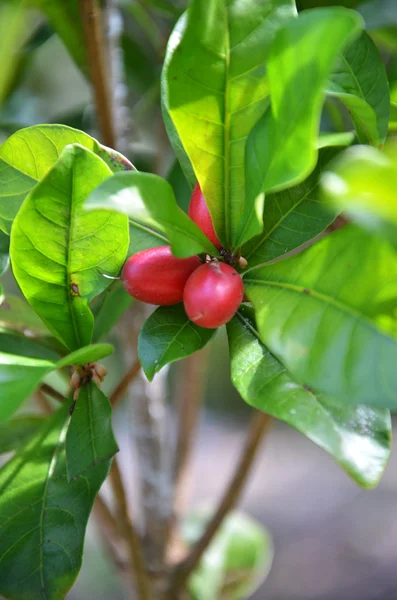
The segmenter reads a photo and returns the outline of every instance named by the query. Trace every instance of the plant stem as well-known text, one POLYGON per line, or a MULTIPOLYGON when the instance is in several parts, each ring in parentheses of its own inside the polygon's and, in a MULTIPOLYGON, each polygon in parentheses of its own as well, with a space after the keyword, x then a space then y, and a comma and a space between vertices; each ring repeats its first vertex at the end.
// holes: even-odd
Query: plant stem
POLYGON ((125 539, 128 545, 130 562, 130 569, 134 577, 137 593, 139 600, 151 600, 151 596, 150 585, 141 544, 140 538, 131 521, 128 510, 126 495, 120 471, 116 457, 114 457, 111 467, 109 477, 115 499, 116 507, 116 519, 118 526, 120 535, 125 539))
POLYGON ((66 401, 66 398, 60 393, 51 386, 45 383, 42 383, 40 387, 41 392, 49 395, 58 401, 62 403, 66 401))
POLYGON ((119 401, 126 392, 129 386, 139 373, 141 368, 139 360, 135 360, 115 389, 110 397, 110 404, 114 407, 119 401))
POLYGON ((187 557, 176 566, 170 580, 170 585, 167 598, 170 600, 175 600, 178 596, 179 591, 183 588, 187 580, 190 575, 198 565, 205 551, 211 542, 228 513, 236 506, 238 502, 263 438, 270 425, 272 419, 269 415, 255 410, 250 426, 245 444, 239 461, 234 474, 222 498, 218 507, 202 535, 193 547, 187 557))
POLYGON ((105 42, 103 32, 103 25, 101 17, 100 9, 96 0, 80 0, 80 4, 89 69, 94 92, 98 123, 103 143, 111 148, 115 148, 116 144, 116 138, 112 113, 112 102, 109 85, 107 77, 108 63, 106 56, 105 42))

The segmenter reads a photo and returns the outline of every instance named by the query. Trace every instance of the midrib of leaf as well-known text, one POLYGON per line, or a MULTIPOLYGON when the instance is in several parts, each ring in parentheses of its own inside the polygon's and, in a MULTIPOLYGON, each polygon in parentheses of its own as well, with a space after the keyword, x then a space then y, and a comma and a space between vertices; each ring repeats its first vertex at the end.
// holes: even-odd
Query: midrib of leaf
POLYGON ((226 29, 225 67, 225 79, 224 102, 224 170, 225 174, 224 189, 225 217, 225 235, 227 247, 230 247, 231 243, 231 225, 230 221, 231 215, 230 204, 231 200, 230 195, 230 96, 229 98, 230 90, 229 78, 230 72, 230 43, 229 22, 227 6, 225 1, 224 5, 226 29))
POLYGON ((159 364, 163 358, 182 331, 190 324, 190 321, 187 319, 185 323, 180 327, 174 336, 170 341, 163 352, 158 360, 159 364))
POLYGON ((293 204, 291 208, 286 212, 281 215, 281 217, 274 225, 266 234, 266 235, 262 237, 259 243, 253 248, 249 254, 245 255, 246 260, 263 245, 273 232, 274 230, 278 228, 283 221, 305 200, 313 191, 319 184, 317 181, 316 183, 297 203, 293 204))
POLYGON ((69 420, 67 420, 64 425, 59 434, 57 446, 55 446, 48 470, 43 493, 42 505, 40 515, 39 525, 40 541, 40 577, 42 588, 42 593, 45 599, 48 597, 45 591, 44 570, 43 552, 44 544, 44 515, 49 483, 56 467, 57 461, 64 439, 64 434, 67 429, 69 420))
POLYGON ((71 280, 70 266, 71 262, 71 252, 72 230, 72 226, 75 216, 75 204, 74 200, 75 180, 75 165, 72 166, 72 182, 69 224, 68 229, 68 240, 67 257, 66 280, 66 290, 69 308, 71 315, 72 323, 76 341, 80 347, 82 344, 80 334, 75 318, 71 288, 72 281, 71 280))
MULTIPOLYGON (((380 336, 388 340, 393 339, 374 325, 367 316, 348 305, 342 303, 335 299, 312 288, 311 287, 309 296, 317 299, 333 307, 359 321, 364 325, 375 332, 380 336)), ((308 294, 305 291, 305 287, 289 283, 272 281, 268 280, 264 281, 263 280, 247 279, 244 283, 265 286, 275 287, 301 294, 304 296, 308 294)))
POLYGON ((95 445, 95 437, 92 418, 93 409, 92 404, 92 390, 90 385, 87 385, 87 397, 89 404, 89 411, 88 409, 89 417, 91 434, 90 438, 92 445, 94 457, 94 464, 97 464, 97 453, 95 445))

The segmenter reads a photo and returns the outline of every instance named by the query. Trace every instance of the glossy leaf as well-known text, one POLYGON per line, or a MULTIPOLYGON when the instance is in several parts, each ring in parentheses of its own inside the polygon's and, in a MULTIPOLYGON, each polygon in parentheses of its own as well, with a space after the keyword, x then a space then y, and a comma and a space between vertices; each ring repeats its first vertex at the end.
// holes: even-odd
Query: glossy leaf
POLYGON ((107 398, 95 383, 91 382, 80 389, 78 399, 74 408, 71 421, 66 436, 66 449, 67 475, 69 481, 77 478, 90 468, 111 458, 118 450, 112 427, 111 418, 112 409, 107 398))
POLYGON ((55 336, 72 351, 91 342, 93 327, 93 317, 88 305, 90 300, 110 285, 110 280, 102 275, 118 276, 126 255, 128 244, 128 221, 123 215, 101 211, 89 213, 83 209, 83 203, 91 191, 111 174, 110 170, 101 159, 78 144, 66 148, 53 168, 29 195, 15 219, 11 239, 11 256, 14 274, 25 296, 31 305, 55 336))
POLYGON ((130 249, 134 253, 145 248, 170 244, 175 255, 181 257, 186 257, 200 253, 207 252, 213 255, 217 255, 217 250, 195 224, 177 205, 171 186, 163 179, 156 175, 145 173, 132 172, 116 174, 94 190, 85 204, 86 209, 107 209, 121 212, 129 215, 131 240, 130 249))
POLYGON ((75 581, 81 566, 84 539, 88 518, 96 495, 108 472, 109 463, 104 463, 90 470, 76 481, 68 482, 66 476, 64 441, 69 417, 66 406, 44 423, 37 435, 0 470, 0 565, 1 569, 0 594, 13 600, 62 600, 75 581))
POLYGON ((232 382, 245 401, 251 405, 287 423, 302 433, 330 454, 353 479, 363 487, 372 488, 377 484, 386 466, 391 451, 391 420, 389 410, 363 406, 353 406, 337 402, 328 397, 316 393, 300 383, 289 373, 284 366, 262 343, 256 327, 253 310, 247 307, 242 307, 237 315, 227 326, 230 346, 232 382))
POLYGON ((247 242, 242 249, 242 255, 248 262, 248 266, 252 267, 267 262, 292 250, 321 233, 335 219, 337 211, 325 205, 322 199, 320 189, 320 177, 324 168, 336 153, 334 149, 324 149, 319 152, 318 164, 312 174, 300 184, 286 190, 266 195, 263 217, 264 227, 263 233, 247 242))
POLYGON ((89 363, 96 362, 112 354, 114 347, 110 344, 93 344, 79 349, 67 355, 57 362, 56 367, 58 369, 71 365, 83 365, 89 363))
POLYGON ((201 328, 188 319, 181 303, 173 306, 165 306, 157 308, 144 323, 138 338, 138 353, 141 364, 147 378, 151 381, 156 373, 160 371, 165 365, 184 358, 192 354, 202 348, 214 337, 216 330, 201 328))
MULTIPOLYGON (((228 248, 233 245, 245 200, 244 167, 244 152, 246 139, 252 128, 266 110, 269 92, 265 66, 273 39, 278 28, 296 14, 293 0, 280 0, 276 3, 251 0, 245 2, 218 0, 195 0, 190 5, 189 11, 178 24, 169 41, 163 76, 163 101, 166 115, 172 122, 169 133, 179 160, 183 150, 189 159, 207 201, 218 237, 228 248)), ((182 165, 190 176, 184 160, 182 165)))
POLYGON ((395 310, 397 299, 397 265, 396 254, 389 244, 352 226, 347 226, 323 239, 299 255, 266 267, 259 267, 249 271, 244 279, 246 293, 256 311, 257 327, 262 341, 280 360, 300 383, 346 404, 362 404, 390 408, 397 408, 397 371, 395 367, 397 359, 397 328, 395 310))
POLYGON ((339 98, 350 111, 359 139, 363 143, 367 143, 377 146, 385 141, 388 129, 388 123, 390 108, 390 96, 386 70, 376 45, 367 33, 363 32, 360 37, 351 42, 338 59, 327 88, 327 93, 339 98))
POLYGON ((0 423, 0 454, 11 452, 15 450, 28 441, 39 429, 43 424, 45 417, 37 416, 20 416, 9 420, 4 423, 0 423))
POLYGON ((107 335, 118 321, 122 314, 126 311, 133 301, 133 298, 127 294, 121 281, 115 281, 105 290, 92 307, 92 311, 94 315, 94 327, 93 340, 98 341, 107 335))
POLYGON ((373 232, 377 231, 389 239, 397 249, 397 144, 393 143, 385 148, 385 153, 367 146, 357 146, 346 151, 336 160, 329 165, 322 178, 322 188, 326 199, 338 210, 342 210, 351 218, 357 221, 362 226, 373 232))
POLYGON ((121 169, 128 169, 133 168, 127 159, 113 150, 108 149, 86 134, 82 132, 63 125, 39 125, 20 130, 6 140, 0 148, 0 171, 2 183, 0 190, 0 229, 9 235, 12 223, 24 199, 38 181, 42 180, 58 159, 61 153, 67 145, 77 143, 99 155, 108 165, 115 172, 121 169))
POLYGON ((0 352, 0 422, 11 416, 19 407, 24 400, 28 398, 38 385, 45 375, 54 369, 54 363, 46 360, 29 358, 0 352))
MULTIPOLYGON (((235 511, 229 513, 212 542, 204 554, 200 564, 190 579, 189 588, 192 600, 212 600, 216 598, 222 600, 240 600, 250 597, 266 578, 268 574, 272 563, 274 551, 271 537, 267 529, 243 513, 235 511)), ((203 532, 209 517, 208 511, 202 511, 191 514, 184 522, 182 528, 182 535, 188 546, 193 544, 203 532)))
POLYGON ((248 138, 246 150, 246 178, 247 200, 244 214, 241 220, 237 242, 240 246, 255 233, 253 209, 256 200, 262 192, 279 191, 302 181, 313 169, 317 161, 317 140, 323 97, 323 90, 337 56, 344 46, 359 30, 361 22, 357 13, 339 7, 303 12, 298 18, 291 21, 279 31, 272 46, 268 62, 268 74, 271 93, 271 107, 257 124, 248 138))

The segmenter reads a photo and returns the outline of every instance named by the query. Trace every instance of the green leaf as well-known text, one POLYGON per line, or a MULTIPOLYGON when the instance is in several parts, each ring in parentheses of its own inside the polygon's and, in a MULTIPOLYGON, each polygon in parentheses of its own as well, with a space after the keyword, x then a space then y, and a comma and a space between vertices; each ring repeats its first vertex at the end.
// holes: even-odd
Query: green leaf
POLYGON ((58 360, 60 352, 52 346, 52 342, 55 338, 49 339, 45 337, 26 337, 23 333, 10 329, 0 327, 0 352, 4 352, 8 354, 18 355, 33 358, 39 358, 51 360, 58 360))
POLYGON ((19 331, 29 337, 49 336, 49 330, 29 305, 23 298, 17 296, 9 295, 4 298, 0 305, 0 327, 11 329, 15 331, 19 331))
POLYGON ((356 146, 346 151, 336 160, 329 165, 322 178, 322 187, 325 197, 334 208, 344 211, 348 217, 355 220, 362 226, 373 232, 378 232, 386 237, 397 249, 397 201, 396 197, 397 181, 397 143, 392 143, 385 147, 385 152, 366 146, 356 146))
POLYGON ((94 326, 93 341, 98 341, 107 335, 118 321, 122 314, 126 311, 133 301, 133 298, 127 294, 121 281, 116 280, 95 300, 92 309, 94 316, 94 326))
POLYGON ((355 138, 355 133, 351 131, 346 132, 330 133, 320 132, 318 139, 317 146, 318 149, 329 147, 335 147, 350 146, 355 138))
POLYGON ((118 276, 126 254, 128 245, 128 221, 123 215, 101 211, 89 213, 83 209, 83 203, 92 190, 112 173, 101 159, 78 144, 66 147, 60 158, 51 170, 29 195, 15 219, 11 237, 11 257, 14 274, 26 298, 54 335, 72 351, 91 342, 94 319, 87 303, 107 287, 111 281, 102 275, 118 276))
POLYGON ((260 267, 250 270, 244 278, 246 295, 254 305, 258 330, 262 341, 300 383, 346 404, 363 404, 388 408, 397 408, 397 400, 397 327, 395 310, 397 299, 397 255, 389 244, 376 237, 371 236, 351 225, 328 236, 299 255, 266 267, 260 267))
POLYGON ((46 360, 29 358, 0 352, 0 422, 11 416, 19 407, 24 400, 35 390, 45 375, 55 368, 53 363, 46 360))
POLYGON ((94 382, 81 387, 66 437, 66 450, 67 474, 69 482, 79 477, 90 468, 111 458, 119 450, 114 435, 111 422, 112 410, 109 401, 94 382))
POLYGON ((104 463, 88 471, 85 476, 69 483, 66 476, 64 442, 69 416, 65 406, 50 419, 46 420, 36 436, 10 461, 0 470, 0 565, 1 569, 0 594, 15 600, 62 600, 75 581, 81 566, 85 532, 89 515, 96 495, 108 472, 109 463, 104 463))
POLYGON ((322 149, 319 153, 318 165, 308 178, 298 185, 284 191, 268 194, 266 198, 263 216, 264 230, 262 234, 250 240, 243 246, 242 255, 248 262, 248 266, 252 267, 267 262, 292 250, 324 231, 336 217, 336 210, 326 206, 322 200, 320 190, 320 176, 324 168, 336 153, 334 149, 322 149))
POLYGON ((391 451, 391 422, 389 410, 377 409, 364 406, 351 406, 337 402, 326 396, 316 393, 298 382, 262 343, 256 325, 252 309, 243 306, 227 327, 229 339, 231 360, 231 376, 233 384, 247 403, 291 425, 329 453, 354 480, 363 487, 370 488, 376 486, 386 466, 391 451))
POLYGON ((68 144, 78 143, 99 155, 110 167, 112 171, 132 168, 131 163, 120 154, 101 145, 95 140, 83 132, 61 125, 39 125, 20 130, 6 140, 0 148, 0 171, 3 184, 0 190, 0 229, 9 235, 11 230, 12 223, 24 199, 38 181, 42 180, 58 159, 61 153, 68 144))
POLYGON ((8 94, 10 84, 14 75, 14 71, 18 64, 18 59, 21 53, 28 17, 25 11, 24 2, 21 0, 2 0, 0 8, 0 54, 2 62, 2 67, 0 71, 0 106, 8 94))
POLYGON ((45 417, 35 416, 22 416, 11 419, 4 423, 0 423, 0 454, 11 452, 27 442, 38 430, 43 424, 45 417))
POLYGON ((117 173, 93 191, 85 204, 85 209, 108 209, 124 213, 129 216, 131 240, 130 248, 136 252, 145 248, 170 244, 173 252, 176 256, 185 257, 200 253, 207 252, 213 255, 218 255, 217 250, 197 226, 177 205, 172 188, 165 180, 156 175, 145 173, 131 172, 129 173, 117 173))
POLYGON ((72 365, 83 365, 89 363, 96 362, 112 354, 114 347, 110 344, 93 344, 79 349, 67 355, 57 362, 56 367, 58 369, 72 365))
MULTIPOLYGON (((244 513, 233 511, 226 518, 214 539, 204 554, 199 566, 190 579, 189 588, 192 600, 239 600, 250 597, 267 577, 272 563, 274 551, 271 537, 267 529, 244 513)), ((182 525, 182 535, 185 541, 189 546, 196 542, 204 530, 209 518, 208 510, 191 514, 182 525)))
POLYGON ((339 57, 328 85, 327 93, 336 97, 343 102, 350 112, 355 125, 358 137, 361 143, 369 143, 377 147, 385 141, 388 130, 388 123, 390 108, 390 96, 386 70, 376 45, 367 33, 363 32, 360 37, 352 42, 339 57))
POLYGON ((349 39, 358 32, 361 25, 360 17, 355 12, 339 7, 302 12, 299 18, 290 21, 278 32, 272 46, 268 62, 268 74, 271 93, 271 107, 256 125, 248 138, 245 158, 247 200, 236 243, 241 245, 256 233, 254 209, 258 197, 264 192, 279 191, 302 181, 313 169, 317 161, 317 140, 323 97, 323 90, 337 56, 349 39))
POLYGON ((151 381, 156 373, 160 371, 165 365, 187 357, 202 348, 214 337, 216 330, 201 328, 188 319, 181 303, 173 306, 165 306, 157 308, 144 323, 138 338, 138 354, 143 369, 147 377, 151 381))
MULTIPOLYGON (((220 0, 194 0, 170 37, 163 72, 163 102, 165 114, 171 122, 170 137, 177 155, 181 160, 182 148, 188 157, 205 196, 219 239, 229 248, 233 245, 245 200, 244 165, 245 142, 252 128, 265 111, 268 103, 269 88, 266 73, 266 61, 277 29, 295 15, 294 0, 280 0, 276 3, 249 0, 244 2, 220 0)), ((185 159, 182 164, 188 179, 192 181, 185 159)))

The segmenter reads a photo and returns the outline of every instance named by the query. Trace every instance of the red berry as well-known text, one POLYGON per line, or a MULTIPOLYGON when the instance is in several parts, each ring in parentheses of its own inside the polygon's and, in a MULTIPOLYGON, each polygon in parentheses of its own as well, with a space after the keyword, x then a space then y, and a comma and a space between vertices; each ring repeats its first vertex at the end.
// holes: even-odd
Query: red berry
POLYGON ((210 213, 203 195, 200 188, 199 184, 196 184, 191 199, 188 211, 189 216, 198 226, 207 237, 214 245, 219 250, 222 246, 214 229, 210 213))
POLYGON ((184 306, 189 319, 199 326, 206 328, 216 328, 226 323, 234 316, 242 301, 244 293, 243 282, 238 272, 232 266, 216 261, 201 265, 191 274, 185 286, 183 297, 184 306))
POLYGON ((158 305, 171 305, 182 301, 185 283, 194 270, 202 264, 201 259, 197 256, 182 259, 174 256, 169 246, 162 246, 141 251, 131 256, 124 265, 121 277, 126 291, 133 297, 146 303, 158 305))

